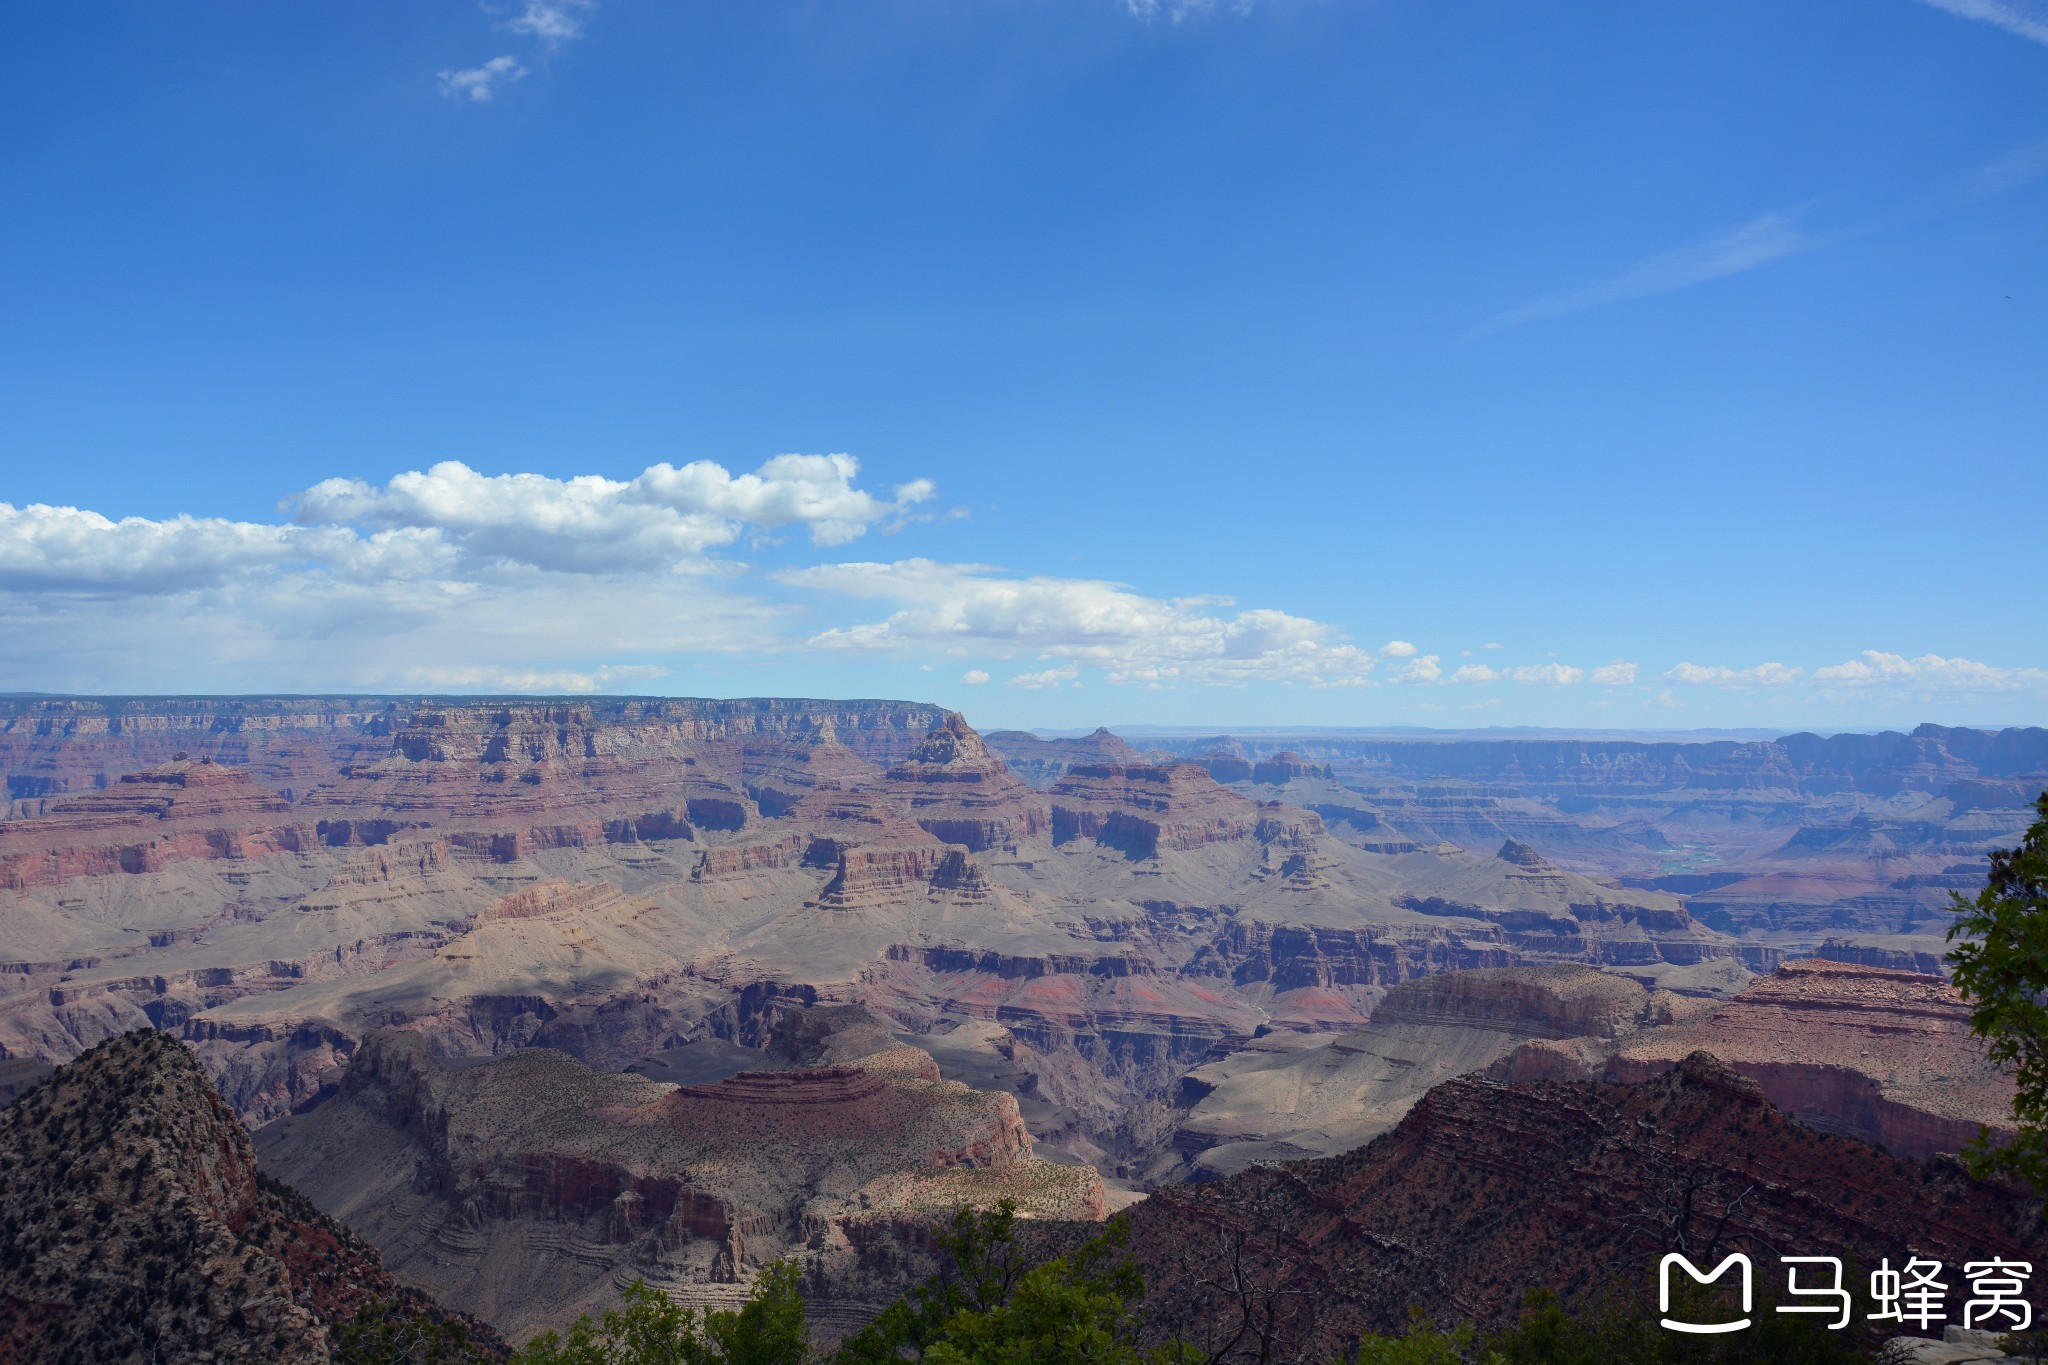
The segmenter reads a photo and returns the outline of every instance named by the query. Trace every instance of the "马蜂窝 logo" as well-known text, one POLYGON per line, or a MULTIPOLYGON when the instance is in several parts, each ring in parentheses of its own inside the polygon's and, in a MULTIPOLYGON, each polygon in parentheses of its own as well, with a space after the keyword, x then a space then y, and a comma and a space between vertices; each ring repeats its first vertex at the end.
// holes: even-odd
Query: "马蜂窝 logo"
POLYGON ((1704 1273, 1687 1258, 1677 1253, 1668 1253, 1661 1259, 1659 1273, 1659 1306, 1662 1326, 1668 1330, 1697 1334, 1717 1334, 1743 1330, 1751 1325, 1749 1316, 1753 1297, 1753 1268, 1750 1259, 1742 1253, 1731 1253, 1710 1272, 1704 1273), (1738 1320, 1713 1324, 1697 1324, 1678 1321, 1669 1317, 1673 1268, 1681 1268, 1696 1282, 1703 1285, 1718 1281, 1731 1266, 1739 1268, 1742 1317, 1738 1320))
MULTIPOLYGON (((1753 1267, 1748 1255, 1733 1252, 1706 1273, 1681 1254, 1669 1252, 1659 1262, 1660 1325, 1671 1331, 1695 1334, 1719 1334, 1744 1330, 1752 1325, 1753 1267), (1733 1268, 1739 1270, 1740 1318, 1722 1322, 1696 1323, 1670 1318, 1674 1269, 1681 1269, 1698 1285, 1712 1285, 1733 1268)), ((1928 1331, 1947 1319, 1948 1283, 1942 1279, 1944 1263, 1915 1256, 1895 1271, 1887 1257, 1869 1277, 1869 1296, 1876 1310, 1866 1316, 1873 1321, 1893 1321, 1928 1331)), ((1964 1328, 2023 1332, 2032 1325, 2032 1307, 2023 1295, 2032 1270, 2031 1263, 1993 1259, 1965 1263, 1964 1278, 1969 1282, 1962 1315, 1964 1328)), ((1844 1267, 1840 1257, 1784 1255, 1778 1259, 1787 1269, 1787 1296, 1816 1302, 1778 1304, 1776 1313, 1835 1315, 1828 1330, 1848 1328, 1853 1316, 1852 1296, 1844 1286, 1844 1267), (1802 1284, 1801 1267, 1816 1267, 1802 1284)))

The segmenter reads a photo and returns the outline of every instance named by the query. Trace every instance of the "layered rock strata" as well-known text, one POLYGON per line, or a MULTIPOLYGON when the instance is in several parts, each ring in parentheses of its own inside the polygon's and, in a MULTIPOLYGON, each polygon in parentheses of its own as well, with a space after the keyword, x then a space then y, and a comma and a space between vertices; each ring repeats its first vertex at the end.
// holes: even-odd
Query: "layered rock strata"
MULTIPOLYGON (((1778 1108, 1811 1127, 1859 1138, 1901 1156, 1919 1158, 1958 1151, 1987 1128, 1995 1139, 2011 1132, 2014 1079, 1989 1062, 1970 1026, 1970 1008, 1951 984, 1939 977, 1820 960, 1789 962, 1699 1020, 1650 1031, 1620 1043, 1601 1071, 1613 1081, 1641 1081, 1670 1068, 1694 1051, 1709 1051, 1755 1082, 1778 1108)), ((1516 1059, 1526 1074, 1555 1061, 1534 1048, 1530 1056, 1516 1059)))
POLYGON ((1100 1217, 1103 1188, 1093 1171, 1036 1160, 1014 1099, 941 1080, 929 1054, 894 1041, 871 1015, 841 1009, 783 1024, 768 1068, 687 1087, 591 1070, 562 1053, 528 1048, 468 1067, 445 1066, 411 1034, 375 1033, 356 1054, 334 1099, 262 1130, 266 1167, 304 1183, 313 1199, 364 1232, 402 1272, 517 1336, 611 1301, 618 1285, 636 1276, 689 1294, 743 1281, 768 1260, 847 1249, 846 1223, 873 1212, 912 1217, 1009 1195, 1037 1216, 1100 1217))
POLYGON ((1145 1277, 1153 1332, 1218 1346, 1241 1324, 1243 1308, 1272 1309, 1273 1358, 1334 1359, 1366 1331, 1399 1334, 1417 1303, 1442 1323, 1510 1324, 1531 1288, 1551 1288, 1573 1307, 1614 1291, 1633 1304, 1653 1300, 1659 1256, 1680 1250, 1705 1267, 1736 1250, 1755 1257, 1759 1276, 1777 1276, 1779 1255, 1837 1256, 1864 1267, 1922 1256, 1956 1266, 1997 1256, 2039 1265, 2048 1246, 2037 1200, 1971 1181, 1955 1163, 1903 1161, 1852 1139, 1812 1132, 1774 1109, 1756 1084, 1705 1054, 1695 1054, 1644 1085, 1537 1082, 1516 1087, 1470 1076, 1435 1087, 1390 1133, 1342 1156, 1251 1168, 1222 1182, 1165 1189, 1131 1210, 1133 1250, 1145 1277), (1217 1289, 1237 1281, 1254 1288, 1247 1299, 1217 1289))

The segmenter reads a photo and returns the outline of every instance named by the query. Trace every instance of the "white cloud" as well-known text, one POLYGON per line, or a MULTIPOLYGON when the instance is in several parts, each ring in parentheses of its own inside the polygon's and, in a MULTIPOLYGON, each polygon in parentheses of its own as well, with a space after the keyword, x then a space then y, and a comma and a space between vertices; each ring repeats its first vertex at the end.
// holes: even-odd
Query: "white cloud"
POLYGON ((528 694, 574 693, 590 694, 617 691, 621 686, 668 676, 672 670, 657 666, 604 666, 589 671, 559 670, 552 671, 497 667, 433 667, 416 669, 407 675, 409 683, 423 691, 528 694))
POLYGON ((90 510, 35 504, 20 508, 0 502, 0 590, 65 592, 120 591, 173 592, 210 583, 239 570, 284 562, 300 552, 314 549, 312 533, 289 527, 184 516, 158 521, 135 517, 114 521, 90 510))
POLYGON ((1065 684, 1077 685, 1081 670, 1075 665, 1066 665, 1037 672, 1020 674, 1009 679, 1006 685, 1027 690, 1058 690, 1065 684))
POLYGON ((1450 680, 1453 684, 1482 683, 1490 683, 1495 681, 1502 675, 1485 664, 1468 664, 1460 667, 1451 675, 1450 680))
POLYGON ((1470 340, 1535 321, 1553 318, 1609 304, 1670 292, 1713 279, 1746 272, 1819 244, 1796 227, 1793 212, 1767 214, 1724 234, 1648 257, 1613 279, 1585 288, 1547 296, 1489 318, 1465 336, 1470 340))
POLYGON ((520 13, 502 23, 499 27, 553 43, 580 38, 583 34, 581 14, 594 6, 594 0, 528 0, 520 13))
POLYGON ((1660 676, 1662 681, 1687 685, 1710 685, 1726 689, 1745 688, 1774 688, 1789 685, 1803 675, 1803 669, 1773 661, 1760 664, 1750 669, 1738 670, 1723 666, 1703 666, 1684 661, 1660 676))
POLYGON ((1380 648, 1379 653, 1382 657, 1391 658, 1406 658, 1411 657, 1418 653, 1417 647, 1412 643, 1401 640, 1391 640, 1380 648))
POLYGON ((1482 645, 1482 648, 1486 650, 1502 650, 1505 646, 1498 642, 1488 642, 1482 645))
POLYGON ((359 480, 329 479, 302 493, 290 505, 301 524, 360 524, 435 530, 470 557, 527 564, 558 571, 599 573, 693 567, 710 549, 733 542, 748 525, 770 530, 803 523, 815 545, 839 545, 859 537, 874 523, 899 515, 936 495, 932 482, 922 479, 900 486, 893 500, 883 500, 853 486, 860 466, 852 456, 781 455, 737 477, 712 461, 653 465, 628 482, 588 474, 567 479, 524 473, 486 476, 455 460, 397 475, 380 488, 359 480))
POLYGON ((1413 658, 1389 677, 1389 681, 1397 683, 1422 684, 1437 683, 1443 678, 1440 656, 1431 654, 1413 658))
POLYGON ((1685 704, 1679 699, 1672 688, 1667 687, 1662 689, 1645 704, 1665 708, 1680 708, 1685 704))
POLYGON ((979 669, 971 669, 962 675, 960 681, 965 685, 977 686, 986 684, 991 680, 991 676, 987 671, 979 669))
POLYGON ((1618 662, 1597 667, 1592 671, 1591 681, 1596 684, 1608 686, 1624 686, 1633 684, 1636 680, 1638 669, 1638 664, 1618 662))
POLYGON ((496 56, 474 69, 443 70, 438 73, 441 93, 453 99, 485 102, 493 99, 500 84, 514 82, 528 75, 526 68, 510 54, 496 56))
POLYGON ((915 559, 888 563, 844 563, 788 572, 780 580, 798 587, 893 605, 898 608, 881 621, 823 631, 811 641, 820 647, 873 650, 936 649, 1062 660, 1102 669, 1111 683, 1243 685, 1255 682, 1299 683, 1317 687, 1366 685, 1375 660, 1328 624, 1270 609, 1220 610, 1230 603, 1211 598, 1150 599, 1114 582, 1041 576, 1015 577, 986 566, 915 559))
POLYGON ((1909 659, 1897 654, 1866 649, 1857 659, 1816 670, 1815 681, 1838 687, 1862 688, 1894 686, 1908 689, 1953 692, 2011 691, 2048 688, 2048 670, 2000 667, 1965 659, 1928 654, 1909 659))
POLYGON ((2035 42, 2048 45, 2048 8, 2021 0, 1922 0, 1927 4, 1958 16, 1988 23, 2035 42))
POLYGON ((1239 14, 1249 13, 1253 0, 1152 0, 1122 0, 1126 12, 1134 18, 1149 20, 1166 17, 1176 24, 1208 14, 1220 8, 1239 14))
POLYGON ((1576 684, 1584 678, 1584 672, 1580 668, 1557 664, 1518 666, 1503 670, 1501 676, 1519 684, 1559 686, 1576 684))

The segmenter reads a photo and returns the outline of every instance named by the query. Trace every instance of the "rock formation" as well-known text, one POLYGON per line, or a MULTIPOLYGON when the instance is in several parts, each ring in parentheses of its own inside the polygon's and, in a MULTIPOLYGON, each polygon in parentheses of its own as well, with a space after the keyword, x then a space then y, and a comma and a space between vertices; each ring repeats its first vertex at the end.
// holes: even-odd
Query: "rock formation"
POLYGON ((1203 738, 1212 765, 1142 762, 1116 736, 986 743, 959 717, 935 707, 885 702, 415 699, 0 700, 0 754, 14 798, 0 827, 0 1063, 54 1064, 127 1029, 161 1026, 192 1044, 239 1115, 259 1126, 320 1095, 375 1028, 401 1024, 452 1058, 546 1045, 609 1072, 706 1040, 756 1045, 783 1004, 862 1003, 940 1038, 950 1075, 1003 1077, 1041 1142, 1139 1183, 1172 1156, 1182 1074, 1250 1044, 1358 1029, 1391 987, 1439 971, 1577 963, 1623 970, 1647 986, 1722 997, 1789 957, 1825 953, 1880 964, 1934 965, 1941 946, 1915 916, 1967 876, 1969 849, 1996 840, 2032 741, 1975 741, 1957 732, 1889 749, 1769 758, 1691 744, 1656 750, 1512 741, 1483 761, 1457 745, 1289 737, 1284 744, 1203 738), (1859 794, 1804 792, 1823 770, 1858 775, 1859 794), (1902 755, 1892 796, 1863 793, 1902 755), (1452 776, 1419 780, 1431 753, 1452 776))
POLYGON ((525 1048, 472 1066, 451 1067, 434 1057, 416 1034, 372 1033, 353 1058, 334 1097, 259 1134, 265 1167, 304 1186, 314 1201, 370 1238, 401 1273, 517 1337, 609 1302, 619 1283, 636 1276, 698 1301, 713 1301, 764 1263, 790 1255, 845 1259, 864 1219, 912 1219, 1011 1196, 1029 1216, 1087 1219, 1104 1214, 1102 1184, 1091 1169, 1037 1160, 1014 1099, 942 1080, 929 1054, 896 1041, 877 1017, 856 1008, 790 1012, 776 1028, 763 1067, 689 1086, 594 1071, 558 1051, 525 1048))
POLYGON ((1090 735, 1079 739, 1044 739, 1025 731, 994 731, 985 737, 990 748, 1016 776, 1038 789, 1048 788, 1074 765, 1125 765, 1143 762, 1142 755, 1106 728, 1099 728, 1090 735))
MULTIPOLYGON (((96 1046, 0 1113, 0 1361, 193 1360, 314 1363, 331 1360, 332 1329, 369 1303, 391 1299, 401 1313, 437 1318, 443 1311, 415 1291, 400 1289, 371 1249, 288 1188, 259 1176, 252 1144, 189 1050, 160 1032, 136 1032, 96 1046)), ((496 1344, 489 1330, 470 1325, 487 1349, 496 1344)))
POLYGON ((1766 1288, 1782 1254, 1853 1257, 1862 1268, 1919 1256, 1959 1265, 1996 1256, 2040 1264, 2048 1247, 2037 1201, 1968 1179, 1954 1163, 1905 1161, 1850 1139, 1811 1131, 1773 1109, 1759 1087, 1706 1054, 1696 1054, 1643 1085, 1537 1082, 1513 1087, 1479 1077, 1457 1078, 1430 1091, 1391 1132, 1342 1156, 1250 1168, 1221 1182, 1164 1189, 1132 1210, 1133 1239, 1156 1332, 1180 1331, 1198 1345, 1228 1335, 1238 1320, 1239 1299, 1217 1291, 1237 1274, 1254 1289, 1276 1286, 1274 1358, 1333 1359, 1364 1331, 1399 1333, 1417 1304, 1440 1322, 1510 1323, 1530 1287, 1551 1287, 1573 1306, 1614 1287, 1638 1304, 1653 1294, 1658 1257, 1681 1248, 1704 1266, 1733 1250, 1751 1254, 1766 1288))
POLYGON ((1359 1146, 1393 1126, 1429 1090, 1446 1079, 1486 1069, 1528 1040, 1593 1039, 1608 1043, 1669 1019, 1711 1008, 1587 966, 1559 966, 1451 971, 1395 985, 1383 997, 1367 1026, 1324 1041, 1292 1032, 1271 1032, 1224 1059, 1195 1068, 1182 1079, 1179 1099, 1184 1111, 1174 1138, 1188 1176, 1211 1179, 1241 1170, 1254 1162, 1331 1155, 1359 1146))
MULTIPOLYGON (((1775 1106, 1808 1126, 1855 1137, 1907 1158, 1956 1152, 1986 1127, 1995 1135, 2010 1132, 2014 1081, 1987 1061, 1981 1040, 1970 1032, 1970 1009, 1952 986, 1939 977, 1816 960, 1788 963, 1697 1020, 1652 1030, 1623 1041, 1606 1062, 1603 1074, 1617 1081, 1641 1080, 1667 1069, 1695 1050, 1707 1050, 1759 1085, 1775 1106)), ((1539 1054, 1517 1059, 1527 1071, 1544 1064, 1539 1054)))

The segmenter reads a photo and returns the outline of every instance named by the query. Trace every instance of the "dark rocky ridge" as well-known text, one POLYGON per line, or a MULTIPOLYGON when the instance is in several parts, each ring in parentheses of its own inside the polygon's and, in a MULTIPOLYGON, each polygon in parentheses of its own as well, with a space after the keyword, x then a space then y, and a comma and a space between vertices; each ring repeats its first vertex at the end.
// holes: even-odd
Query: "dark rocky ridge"
POLYGON ((1198 1343, 1227 1334, 1236 1309, 1214 1286, 1229 1282, 1233 1250, 1255 1283, 1285 1286, 1274 1358, 1334 1359, 1365 1331, 1400 1333, 1418 1303, 1440 1321, 1504 1325, 1518 1316, 1525 1289, 1545 1285, 1576 1305, 1613 1284, 1637 1304, 1653 1293, 1657 1257, 1681 1248, 1704 1266, 1731 1250, 1751 1253, 1766 1286, 1780 1254, 1856 1257, 1863 1267, 1919 1255, 1958 1264, 1998 1256, 2039 1264, 2048 1248, 2039 1201, 1970 1180, 1953 1161, 1915 1162, 1796 1125, 1769 1104, 1758 1087, 1705 1053, 1642 1085, 1540 1082, 1513 1086, 1471 1076, 1434 1088, 1391 1133, 1342 1156, 1258 1167, 1214 1184, 1169 1187, 1132 1209, 1133 1243, 1157 1331, 1183 1330, 1198 1343))
MULTIPOLYGON (((137 1032, 100 1044, 0 1112, 0 1362, 200 1360, 319 1364, 331 1359, 332 1328, 372 1301, 396 1300, 406 1314, 446 1317, 430 1300, 395 1283, 373 1250, 289 1188, 260 1177, 251 1141, 188 1049, 160 1032, 137 1032)), ((487 1350, 497 1342, 490 1330, 468 1324, 487 1350)))

